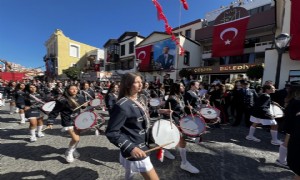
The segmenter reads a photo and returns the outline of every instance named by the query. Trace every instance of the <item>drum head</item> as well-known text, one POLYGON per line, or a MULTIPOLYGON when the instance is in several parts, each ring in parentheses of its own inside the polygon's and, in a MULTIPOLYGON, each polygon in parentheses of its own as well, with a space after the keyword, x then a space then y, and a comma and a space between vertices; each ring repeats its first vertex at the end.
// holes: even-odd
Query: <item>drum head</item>
POLYGON ((180 137, 180 133, 178 129, 175 124, 172 123, 172 127, 170 121, 166 120, 160 119, 153 124, 152 129, 152 137, 155 143, 156 144, 160 146, 169 143, 171 143, 170 145, 164 146, 165 149, 169 149, 173 148, 179 143, 180 137), (170 142, 174 142, 172 143, 170 142))
POLYGON ((42 106, 42 109, 46 112, 51 112, 54 108, 56 104, 56 102, 55 101, 51 101, 46 103, 42 106))
POLYGON ((201 116, 202 116, 207 119, 216 119, 219 115, 219 111, 217 109, 213 108, 205 107, 206 108, 201 108, 200 111, 201 116))
POLYGON ((101 105, 101 100, 99 99, 94 99, 90 101, 90 106, 95 107, 96 107, 101 105))
POLYGON ((151 105, 149 106, 155 107, 160 105, 160 99, 158 98, 151 98, 149 104, 151 105))
POLYGON ((75 119, 74 123, 76 128, 79 129, 85 129, 90 128, 96 124, 96 121, 97 117, 95 113, 91 112, 84 112, 80 114, 75 118, 75 119))
POLYGON ((270 111, 273 116, 275 116, 275 118, 280 118, 284 116, 284 113, 279 106, 272 104, 270 106, 270 111))
POLYGON ((201 117, 197 116, 193 116, 189 115, 184 117, 180 120, 180 127, 183 133, 189 136, 199 136, 201 134, 205 132, 206 128, 206 124, 204 120, 201 117))
POLYGON ((102 94, 107 94, 108 90, 102 90, 102 94))

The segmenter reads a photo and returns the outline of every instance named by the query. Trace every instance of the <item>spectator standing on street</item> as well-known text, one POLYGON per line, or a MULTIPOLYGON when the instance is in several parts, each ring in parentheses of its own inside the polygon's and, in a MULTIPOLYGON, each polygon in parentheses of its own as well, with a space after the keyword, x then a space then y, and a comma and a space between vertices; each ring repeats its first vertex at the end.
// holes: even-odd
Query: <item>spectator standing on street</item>
POLYGON ((292 88, 291 93, 292 93, 294 97, 289 101, 287 106, 285 110, 286 120, 287 133, 291 135, 288 141, 287 156, 287 161, 288 165, 290 168, 295 174, 295 180, 300 180, 300 130, 299 132, 300 126, 300 81, 292 81, 291 84, 292 88))

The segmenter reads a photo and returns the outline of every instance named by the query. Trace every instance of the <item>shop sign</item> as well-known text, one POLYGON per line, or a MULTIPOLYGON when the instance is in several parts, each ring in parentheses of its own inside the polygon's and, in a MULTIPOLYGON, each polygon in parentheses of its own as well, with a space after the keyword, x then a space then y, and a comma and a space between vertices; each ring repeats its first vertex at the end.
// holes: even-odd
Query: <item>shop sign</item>
POLYGON ((250 67, 258 65, 262 65, 260 64, 252 64, 246 63, 244 64, 235 64, 229 65, 213 66, 209 66, 193 68, 187 68, 187 70, 192 72, 194 74, 209 74, 226 73, 237 73, 246 72, 250 67))

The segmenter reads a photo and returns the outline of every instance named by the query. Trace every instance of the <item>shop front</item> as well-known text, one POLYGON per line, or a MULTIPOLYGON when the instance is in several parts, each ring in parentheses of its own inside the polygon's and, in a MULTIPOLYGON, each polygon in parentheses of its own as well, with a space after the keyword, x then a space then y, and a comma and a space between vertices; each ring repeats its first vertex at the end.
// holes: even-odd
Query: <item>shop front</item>
POLYGON ((194 68, 186 68, 191 74, 197 76, 199 80, 200 79, 205 83, 211 84, 211 83, 219 81, 223 83, 233 82, 238 79, 241 78, 246 77, 246 73, 249 68, 253 66, 262 65, 261 63, 242 63, 240 64, 221 65, 217 66, 206 66, 194 68))

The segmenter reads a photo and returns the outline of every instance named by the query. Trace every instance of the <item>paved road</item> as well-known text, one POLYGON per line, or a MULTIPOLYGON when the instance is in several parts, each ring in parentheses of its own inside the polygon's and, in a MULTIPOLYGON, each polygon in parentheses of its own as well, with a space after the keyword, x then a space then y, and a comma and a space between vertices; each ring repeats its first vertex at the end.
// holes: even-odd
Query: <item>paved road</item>
MULTIPOLYGON (((72 180, 76 179, 91 180, 95 179, 104 180, 124 179, 124 171, 118 162, 119 150, 107 140, 104 135, 95 136, 93 131, 85 132, 82 136, 78 150, 81 154, 81 158, 70 164, 66 163, 64 157, 64 153, 70 140, 68 135, 60 131, 59 119, 53 130, 45 130, 46 136, 33 143, 29 142, 28 122, 26 125, 18 125, 18 114, 12 115, 8 114, 8 105, 0 111, 0 180, 29 179, 45 179, 50 180, 55 179, 72 180)), ((283 180, 292 178, 293 174, 290 170, 282 168, 274 164, 278 154, 278 147, 271 145, 270 142, 271 138, 269 133, 262 129, 257 129, 256 136, 263 140, 259 143, 248 141, 244 138, 248 131, 245 127, 238 127, 222 126, 222 129, 211 129, 204 136, 204 142, 200 145, 192 143, 188 143, 187 148, 188 148, 187 159, 194 165, 202 171, 198 174, 191 174, 180 169, 180 159, 179 152, 175 150, 170 151, 176 155, 176 160, 166 160, 162 163, 156 160, 154 152, 151 156, 151 159, 161 179, 166 180, 249 180, 283 180)), ((136 175, 134 179, 142 179, 140 175, 136 175)))

